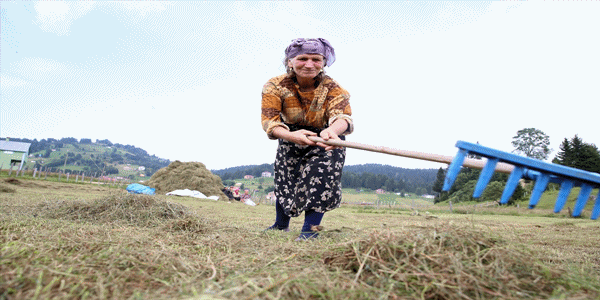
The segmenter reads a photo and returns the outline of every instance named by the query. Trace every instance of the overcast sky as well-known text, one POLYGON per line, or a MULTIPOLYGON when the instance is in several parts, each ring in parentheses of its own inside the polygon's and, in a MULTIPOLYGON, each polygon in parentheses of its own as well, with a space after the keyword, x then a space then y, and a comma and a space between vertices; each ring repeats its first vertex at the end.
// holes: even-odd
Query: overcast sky
MULTIPOLYGON (((114 143, 135 145, 161 158, 184 161, 198 161, 213 169, 274 162, 277 141, 269 140, 260 125, 261 88, 269 78, 285 73, 282 62, 284 50, 293 38, 324 37, 334 46, 338 60, 325 71, 351 93, 355 131, 347 140, 368 144, 453 156, 456 141, 463 140, 506 151, 513 150, 511 142, 518 130, 532 126, 549 135, 554 157, 562 140, 578 134, 585 142, 600 145, 598 108, 600 104, 600 1, 390 2, 320 2, 302 1, 236 2, 132 1, 17 1, 1 1, 1 66, 0 136, 20 138, 74 138, 107 139, 114 143)), ((406 168, 438 168, 446 165, 351 149, 345 164, 381 163, 406 168)))

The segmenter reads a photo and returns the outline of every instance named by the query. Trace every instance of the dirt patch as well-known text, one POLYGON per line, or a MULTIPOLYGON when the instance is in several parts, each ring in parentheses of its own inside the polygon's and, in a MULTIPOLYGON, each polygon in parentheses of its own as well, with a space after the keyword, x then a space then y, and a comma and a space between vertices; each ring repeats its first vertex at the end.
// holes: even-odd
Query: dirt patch
POLYGON ((163 194, 176 190, 181 189, 197 190, 208 196, 218 196, 221 201, 229 198, 221 191, 224 187, 220 177, 211 173, 202 162, 185 162, 175 161, 168 166, 157 171, 145 184, 156 189, 156 193, 163 194))

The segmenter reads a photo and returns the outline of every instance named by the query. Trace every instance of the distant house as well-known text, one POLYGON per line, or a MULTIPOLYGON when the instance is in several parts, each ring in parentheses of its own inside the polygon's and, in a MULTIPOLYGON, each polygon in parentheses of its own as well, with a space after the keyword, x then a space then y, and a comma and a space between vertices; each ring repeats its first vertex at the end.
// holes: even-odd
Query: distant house
POLYGON ((139 166, 138 169, 140 171, 144 171, 145 169, 145 167, 143 166, 139 166))
POLYGON ((245 174, 244 179, 252 179, 255 177, 251 175, 246 175, 245 174))
POLYGON ((424 195, 421 196, 428 199, 433 199, 436 197, 433 195, 424 194, 424 195))
POLYGON ((263 172, 262 171, 261 177, 272 177, 272 173, 267 171, 263 172))
POLYGON ((374 192, 377 194, 382 194, 386 193, 386 191, 382 189, 378 189, 374 192))
POLYGON ((16 142, 11 142, 7 137, 5 141, 0 141, 0 169, 8 169, 12 166, 16 166, 19 171, 27 161, 29 153, 30 143, 16 142))

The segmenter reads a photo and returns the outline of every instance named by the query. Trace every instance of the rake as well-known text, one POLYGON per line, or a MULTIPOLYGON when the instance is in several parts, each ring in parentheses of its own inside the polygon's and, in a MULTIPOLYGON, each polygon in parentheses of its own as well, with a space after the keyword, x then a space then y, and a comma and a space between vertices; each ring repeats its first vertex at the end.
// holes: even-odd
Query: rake
MULTIPOLYGON (((574 168, 544 162, 540 160, 525 157, 462 141, 458 141, 455 146, 460 149, 455 157, 389 148, 339 140, 332 140, 326 141, 319 137, 309 136, 310 140, 328 145, 352 148, 442 163, 449 164, 444 184, 443 191, 449 191, 463 166, 482 170, 472 197, 478 198, 482 195, 487 185, 496 171, 501 173, 510 174, 500 200, 500 204, 506 204, 514 192, 521 179, 530 179, 536 182, 530 197, 529 208, 533 209, 537 205, 542 194, 550 182, 560 184, 560 190, 555 203, 554 212, 558 213, 562 210, 573 187, 581 187, 572 213, 572 217, 579 217, 588 200, 593 188, 600 188, 600 174, 589 172, 574 168), (487 161, 467 158, 468 155, 477 155, 487 158, 487 161)), ((592 210, 591 219, 596 220, 600 215, 600 191, 592 210)))

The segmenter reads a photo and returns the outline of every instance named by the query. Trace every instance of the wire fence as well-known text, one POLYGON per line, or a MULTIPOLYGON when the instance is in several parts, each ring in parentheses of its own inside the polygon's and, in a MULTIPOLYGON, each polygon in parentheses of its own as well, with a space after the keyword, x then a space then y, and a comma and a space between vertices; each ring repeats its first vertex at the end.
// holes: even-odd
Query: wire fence
POLYGON ((101 173, 80 171, 64 172, 63 170, 56 168, 51 168, 43 167, 39 169, 34 167, 32 170, 14 168, 14 170, 12 165, 9 169, 0 169, 0 176, 5 177, 42 180, 69 183, 92 184, 96 184, 105 185, 113 187, 123 187, 133 182, 129 178, 107 176, 101 173))

